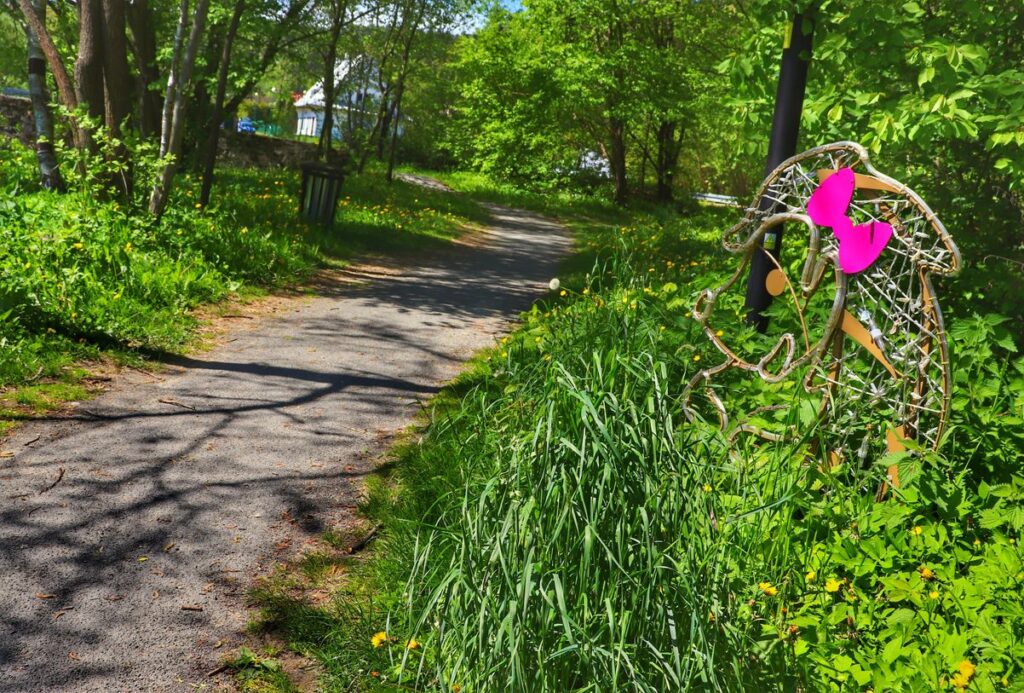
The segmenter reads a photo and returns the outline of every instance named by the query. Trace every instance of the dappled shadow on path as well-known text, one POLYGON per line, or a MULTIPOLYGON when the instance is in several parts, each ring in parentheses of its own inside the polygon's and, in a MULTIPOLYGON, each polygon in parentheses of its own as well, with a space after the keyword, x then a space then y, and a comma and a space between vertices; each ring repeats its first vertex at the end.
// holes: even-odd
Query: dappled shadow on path
POLYGON ((238 631, 243 622, 245 588, 255 572, 263 570, 299 542, 351 513, 360 499, 360 479, 372 470, 391 432, 401 428, 471 352, 485 345, 544 288, 569 244, 552 224, 495 208, 500 227, 479 245, 460 247, 366 286, 333 288, 289 313, 261 321, 209 355, 168 358, 171 372, 157 382, 124 383, 65 418, 28 424, 4 445, 17 455, 0 461, 0 690, 191 690, 221 654, 212 644, 238 631))

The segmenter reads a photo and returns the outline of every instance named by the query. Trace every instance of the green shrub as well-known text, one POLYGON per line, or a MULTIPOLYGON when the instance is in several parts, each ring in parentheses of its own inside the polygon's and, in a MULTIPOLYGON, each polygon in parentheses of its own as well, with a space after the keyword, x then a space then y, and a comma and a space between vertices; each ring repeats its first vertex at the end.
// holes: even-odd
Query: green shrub
MULTIPOLYGON (((687 313, 696 291, 719 280, 731 266, 712 243, 727 220, 717 213, 688 218, 634 213, 632 223, 586 232, 580 240, 600 258, 586 275, 564 279, 565 294, 535 308, 512 338, 499 345, 471 376, 439 402, 425 441, 404 451, 391 486, 375 490, 368 511, 388 526, 385 542, 352 596, 339 595, 334 624, 298 647, 330 663, 331 681, 357 680, 376 670, 390 684, 465 690, 863 689, 936 690, 967 684, 976 691, 1019 682, 1024 610, 1019 532, 1024 519, 1024 478, 1013 463, 1024 449, 1024 362, 1012 360, 1015 346, 999 317, 963 315, 952 319, 955 389, 951 426, 942 454, 886 456, 865 469, 830 466, 806 443, 724 442, 716 431, 683 422, 677 397, 699 361, 717 356, 687 313), (900 465, 902 485, 879 504, 873 499, 889 464, 900 465), (383 629, 391 639, 373 648, 370 637, 383 629)), ((729 393, 747 407, 779 402, 780 393, 762 389, 729 393)), ((361 678, 370 688, 381 680, 361 678)))

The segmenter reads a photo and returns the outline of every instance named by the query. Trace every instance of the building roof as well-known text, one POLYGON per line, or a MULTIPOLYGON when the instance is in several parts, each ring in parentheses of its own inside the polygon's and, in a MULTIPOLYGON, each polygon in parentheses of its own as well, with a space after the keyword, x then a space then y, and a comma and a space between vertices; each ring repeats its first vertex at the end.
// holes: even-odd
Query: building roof
MULTIPOLYGON (((358 78, 366 68, 368 59, 364 56, 360 56, 353 59, 345 58, 336 62, 334 77, 336 88, 336 98, 340 99, 347 96, 352 90, 346 82, 358 78)), ((295 103, 296 108, 322 109, 324 105, 324 81, 320 80, 306 91, 295 103)), ((371 86, 368 91, 376 91, 371 86)))

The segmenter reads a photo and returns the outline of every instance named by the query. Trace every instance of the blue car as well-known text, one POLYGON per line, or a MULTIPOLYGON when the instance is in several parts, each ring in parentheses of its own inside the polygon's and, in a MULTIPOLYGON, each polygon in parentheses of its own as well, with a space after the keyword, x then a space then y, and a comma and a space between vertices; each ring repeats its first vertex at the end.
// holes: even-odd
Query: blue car
POLYGON ((237 132, 249 134, 254 134, 257 129, 253 120, 247 117, 239 120, 237 126, 237 132))

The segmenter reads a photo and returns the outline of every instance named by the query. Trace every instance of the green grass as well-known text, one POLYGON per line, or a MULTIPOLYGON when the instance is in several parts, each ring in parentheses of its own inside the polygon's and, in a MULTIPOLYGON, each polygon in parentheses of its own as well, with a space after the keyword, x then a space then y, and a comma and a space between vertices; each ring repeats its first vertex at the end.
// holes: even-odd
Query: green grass
MULTIPOLYGON (((682 385, 715 354, 688 311, 698 290, 718 282, 734 266, 716 244, 729 212, 707 211, 681 216, 670 210, 612 210, 595 201, 534 199, 535 205, 576 225, 582 252, 561 277, 563 290, 536 305, 513 335, 476 359, 467 372, 436 399, 423 431, 395 451, 395 460, 371 486, 365 515, 385 528, 370 557, 349 564, 350 575, 326 602, 312 602, 297 583, 268 584, 259 593, 261 630, 276 633, 288 647, 321 663, 324 689, 523 690, 952 690, 957 682, 976 690, 1020 686, 1024 659, 1024 564, 1018 541, 1024 528, 1024 477, 1013 462, 1024 454, 1024 366, 1000 318, 952 312, 955 390, 951 432, 941 455, 876 460, 868 469, 829 466, 806 440, 785 444, 725 443, 715 430, 684 422, 678 403, 682 385), (889 463, 900 464, 902 487, 881 504, 873 497, 889 463), (382 630, 390 640, 376 648, 370 638, 382 630)), ((736 406, 750 408, 799 397, 790 390, 752 388, 729 391, 736 406)), ((479 196, 519 204, 529 198, 475 179, 479 196)))
MULTIPOLYGON (((168 212, 157 224, 141 209, 144 190, 127 206, 86 189, 64 195, 38 190, 34 154, 14 142, 0 143, 0 389, 7 391, 29 381, 64 382, 78 362, 104 360, 138 365, 142 356, 150 358, 195 347, 198 325, 193 309, 231 297, 249 297, 304 280, 319 268, 343 266, 356 258, 378 256, 402 257, 442 250, 457 236, 486 222, 486 212, 473 201, 397 181, 389 186, 375 167, 345 181, 334 228, 327 229, 298 220, 299 173, 287 170, 221 169, 209 208, 198 206, 199 180, 188 172, 178 177, 168 212)), ((45 403, 25 390, 20 414, 43 411, 62 399, 55 395, 45 403)))

